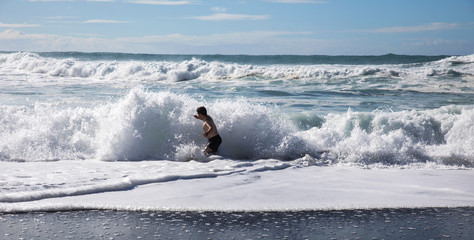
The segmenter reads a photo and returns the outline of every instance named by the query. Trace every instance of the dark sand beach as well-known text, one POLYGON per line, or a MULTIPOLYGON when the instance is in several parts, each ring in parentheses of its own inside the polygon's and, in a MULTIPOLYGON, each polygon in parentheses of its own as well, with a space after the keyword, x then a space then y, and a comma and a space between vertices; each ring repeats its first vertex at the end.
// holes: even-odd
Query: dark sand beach
POLYGON ((276 212, 177 212, 173 211, 143 212, 103 210, 92 210, 49 212, 11 213, 0 213, 0 239, 467 239, 471 239, 474 234, 474 207, 465 208, 425 208, 391 209, 343 210, 321 211, 276 212))

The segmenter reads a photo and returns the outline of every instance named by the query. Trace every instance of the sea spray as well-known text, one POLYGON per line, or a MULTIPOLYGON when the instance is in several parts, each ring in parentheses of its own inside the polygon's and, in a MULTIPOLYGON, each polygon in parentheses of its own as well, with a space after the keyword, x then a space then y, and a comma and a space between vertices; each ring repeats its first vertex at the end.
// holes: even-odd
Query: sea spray
POLYGON ((102 146, 99 150, 98 156, 102 159, 140 160, 143 159, 174 159, 177 155, 179 160, 183 160, 192 156, 179 155, 184 151, 185 146, 189 146, 194 149, 197 144, 202 146, 206 144, 206 140, 201 135, 202 131, 200 122, 192 117, 196 114, 195 110, 198 106, 206 105, 206 102, 198 101, 188 96, 162 92, 157 93, 146 91, 140 88, 132 89, 129 94, 117 102, 109 105, 111 113, 109 117, 103 119, 103 126, 112 126, 111 129, 101 128, 99 140, 102 146))
POLYGON ((155 93, 136 87, 118 101, 86 108, 80 107, 63 109, 52 106, 38 105, 32 108, 9 106, 2 106, 2 124, 1 133, 5 137, 0 146, 2 161, 37 161, 67 159, 79 159, 96 158, 104 160, 120 160, 171 159, 180 160, 192 158, 198 148, 203 149, 207 141, 202 137, 201 123, 192 117, 198 106, 207 105, 218 126, 219 131, 225 140, 221 148, 221 153, 232 158, 253 159, 274 157, 282 137, 297 130, 293 125, 272 108, 250 102, 244 99, 239 101, 225 100, 209 103, 199 101, 188 96, 164 92, 155 93))

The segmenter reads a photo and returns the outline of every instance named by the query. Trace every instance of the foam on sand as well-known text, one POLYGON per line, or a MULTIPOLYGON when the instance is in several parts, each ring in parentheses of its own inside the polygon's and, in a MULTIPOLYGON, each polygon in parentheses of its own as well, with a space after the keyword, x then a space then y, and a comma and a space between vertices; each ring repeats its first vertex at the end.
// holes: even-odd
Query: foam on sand
POLYGON ((434 168, 411 168, 365 169, 357 167, 328 167, 308 166, 305 158, 290 163, 274 160, 264 160, 249 162, 242 162, 221 159, 205 163, 193 162, 146 161, 138 162, 103 162, 67 161, 56 162, 54 166, 42 163, 43 169, 34 163, 8 163, 1 169, 1 174, 13 187, 0 195, 0 212, 45 211, 89 209, 134 210, 150 211, 165 210, 181 211, 283 211, 382 208, 449 207, 474 206, 474 190, 471 183, 474 175, 472 170, 446 170, 434 168), (15 182, 23 182, 16 186, 15 182), (121 182, 125 185, 115 184, 121 182))

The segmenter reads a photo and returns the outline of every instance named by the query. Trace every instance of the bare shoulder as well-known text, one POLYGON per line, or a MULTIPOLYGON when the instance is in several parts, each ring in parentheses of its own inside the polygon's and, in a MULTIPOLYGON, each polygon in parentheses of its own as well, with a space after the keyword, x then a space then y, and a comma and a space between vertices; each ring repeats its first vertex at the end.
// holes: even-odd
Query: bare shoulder
POLYGON ((213 121, 212 117, 208 116, 207 116, 205 120, 206 122, 213 123, 213 121))

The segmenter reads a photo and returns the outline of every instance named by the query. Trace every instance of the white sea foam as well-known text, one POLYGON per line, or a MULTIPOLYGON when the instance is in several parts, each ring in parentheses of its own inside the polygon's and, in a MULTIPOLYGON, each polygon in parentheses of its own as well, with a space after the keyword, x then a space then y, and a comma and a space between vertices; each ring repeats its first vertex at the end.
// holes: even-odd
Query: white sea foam
POLYGON ((231 160, 220 159, 209 163, 189 162, 152 161, 132 162, 64 161, 45 163, 4 163, 0 171, 2 178, 0 182, 0 212, 45 211, 88 209, 135 210, 146 211, 168 210, 229 211, 286 211, 324 209, 390 208, 411 207, 442 207, 473 206, 472 170, 450 170, 423 168, 417 169, 365 169, 353 167, 303 167, 296 161, 288 163, 275 160, 263 160, 243 163, 231 160))
MULTIPOLYGON (((57 161, 59 162, 35 163, 3 163, 3 169, 0 173, 3 181, 7 182, 10 186, 0 185, 0 202, 16 202, 31 201, 48 198, 55 198, 69 196, 85 195, 110 191, 120 191, 129 190, 140 185, 154 183, 161 183, 186 179, 214 178, 244 171, 249 171, 259 166, 255 164, 246 165, 244 169, 238 164, 226 161, 216 162, 212 165, 196 162, 178 163, 166 161, 154 162, 147 161, 134 163, 126 162, 78 161, 57 161)), ((273 164, 270 160, 267 164, 273 164)))
POLYGON ((137 87, 119 100, 87 108, 83 107, 63 109, 47 105, 38 105, 33 108, 1 105, 0 110, 0 134, 4 137, 0 144, 0 159, 4 161, 32 161, 82 159, 123 160, 164 159, 178 161, 203 158, 202 151, 207 141, 201 136, 201 123, 192 117, 197 106, 207 105, 218 126, 223 142, 219 153, 231 159, 260 159, 264 158, 295 159, 308 154, 325 162, 341 163, 399 165, 428 162, 436 162, 440 164, 473 166, 474 108, 467 106, 448 106, 432 110, 418 110, 394 112, 376 111, 370 113, 348 112, 301 118, 298 114, 294 117, 278 108, 254 103, 243 98, 239 100, 218 100, 214 102, 199 101, 188 96, 166 92, 152 92, 137 87), (300 120, 307 121, 302 128, 300 120))

